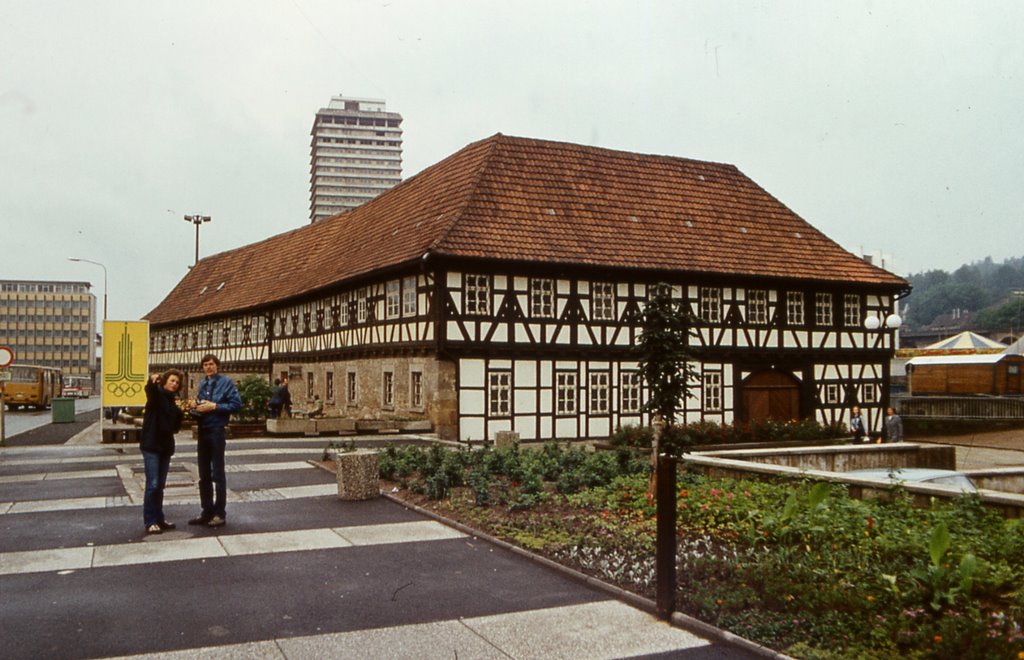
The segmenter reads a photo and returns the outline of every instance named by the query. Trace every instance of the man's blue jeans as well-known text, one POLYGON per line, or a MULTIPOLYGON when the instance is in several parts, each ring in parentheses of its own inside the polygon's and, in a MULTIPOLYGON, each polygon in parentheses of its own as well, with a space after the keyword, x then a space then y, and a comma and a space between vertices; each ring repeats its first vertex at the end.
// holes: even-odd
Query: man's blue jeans
POLYGON ((163 509, 164 492, 170 463, 170 456, 148 451, 142 451, 143 456, 146 480, 146 484, 143 505, 144 526, 162 523, 165 519, 163 509))
POLYGON ((197 455, 199 478, 199 491, 202 509, 202 515, 207 518, 215 516, 225 517, 226 493, 225 458, 226 439, 225 428, 204 428, 200 427, 198 431, 197 455))

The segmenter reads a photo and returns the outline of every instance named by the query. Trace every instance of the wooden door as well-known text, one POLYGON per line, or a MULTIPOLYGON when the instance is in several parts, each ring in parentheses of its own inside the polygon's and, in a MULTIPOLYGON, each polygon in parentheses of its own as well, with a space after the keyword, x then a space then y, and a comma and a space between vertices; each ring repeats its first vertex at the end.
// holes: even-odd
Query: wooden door
POLYGON ((778 421, 800 420, 800 383, 790 374, 772 369, 753 373, 742 384, 743 421, 748 422, 756 420, 769 419, 778 421))

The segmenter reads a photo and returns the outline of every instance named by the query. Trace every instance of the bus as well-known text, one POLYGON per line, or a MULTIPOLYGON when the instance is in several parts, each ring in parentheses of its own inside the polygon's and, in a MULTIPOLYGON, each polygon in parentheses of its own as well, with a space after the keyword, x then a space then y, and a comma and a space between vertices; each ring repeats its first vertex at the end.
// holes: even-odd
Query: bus
POLYGON ((92 377, 88 376, 64 376, 63 381, 63 397, 83 398, 87 398, 92 395, 92 377))
POLYGON ((8 368, 11 373, 11 379, 3 385, 3 401, 9 410, 18 410, 19 408, 31 406, 39 410, 49 407, 53 398, 61 397, 63 381, 61 368, 14 364, 8 368))

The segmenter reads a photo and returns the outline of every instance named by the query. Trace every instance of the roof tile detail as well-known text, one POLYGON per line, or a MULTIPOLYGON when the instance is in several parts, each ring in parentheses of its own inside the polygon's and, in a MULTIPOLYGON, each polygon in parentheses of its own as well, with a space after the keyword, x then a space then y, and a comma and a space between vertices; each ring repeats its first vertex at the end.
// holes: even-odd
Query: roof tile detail
POLYGON ((254 310, 344 282, 355 277, 422 258, 425 253, 534 263, 569 264, 855 283, 903 288, 908 282, 855 256, 821 233, 731 165, 664 156, 647 155, 497 134, 469 145, 360 207, 323 221, 202 259, 145 318, 157 324, 254 310))

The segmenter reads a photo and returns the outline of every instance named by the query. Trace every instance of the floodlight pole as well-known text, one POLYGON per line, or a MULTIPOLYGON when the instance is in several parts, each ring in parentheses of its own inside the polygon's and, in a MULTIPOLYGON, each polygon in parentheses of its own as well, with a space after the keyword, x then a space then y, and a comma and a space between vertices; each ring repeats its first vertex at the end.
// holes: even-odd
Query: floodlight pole
POLYGON ((185 214, 184 219, 185 221, 193 223, 195 226, 195 260, 193 266, 198 263, 199 255, 199 229, 201 224, 211 221, 211 217, 197 214, 189 215, 185 214))

